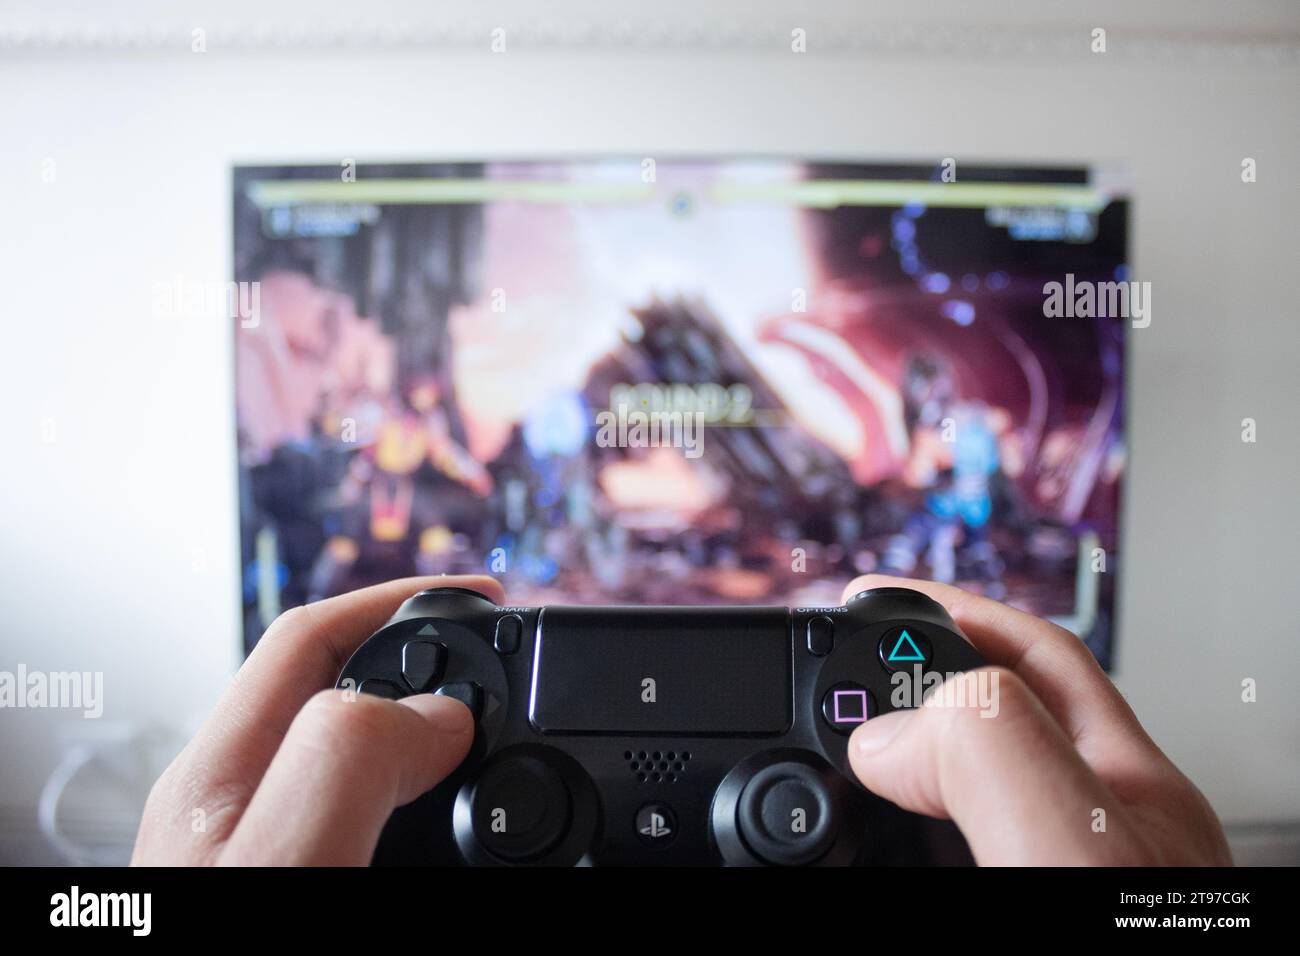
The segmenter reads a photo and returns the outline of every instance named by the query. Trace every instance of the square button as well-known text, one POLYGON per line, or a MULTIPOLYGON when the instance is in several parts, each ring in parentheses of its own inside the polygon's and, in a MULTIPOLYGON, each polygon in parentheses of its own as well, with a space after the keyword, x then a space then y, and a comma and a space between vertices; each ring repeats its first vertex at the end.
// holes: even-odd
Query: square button
POLYGON ((872 695, 865 687, 851 682, 843 682, 834 686, 827 691, 823 699, 822 708, 823 717, 832 729, 838 732, 847 734, 855 727, 871 718, 875 711, 875 704, 872 695))
POLYGON ((865 690, 839 690, 834 692, 834 718, 835 723, 850 722, 864 722, 868 716, 868 708, 865 690))

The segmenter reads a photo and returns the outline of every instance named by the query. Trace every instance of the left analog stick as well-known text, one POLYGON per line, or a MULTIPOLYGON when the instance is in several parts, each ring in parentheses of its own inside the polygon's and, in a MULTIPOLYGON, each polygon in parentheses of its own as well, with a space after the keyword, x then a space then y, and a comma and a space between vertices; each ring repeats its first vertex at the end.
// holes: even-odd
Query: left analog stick
POLYGON ((564 780, 556 770, 536 757, 519 755, 490 764, 473 785, 469 805, 474 836, 481 846, 504 863, 524 862, 540 857, 558 845, 568 832, 572 818, 572 799, 564 780))

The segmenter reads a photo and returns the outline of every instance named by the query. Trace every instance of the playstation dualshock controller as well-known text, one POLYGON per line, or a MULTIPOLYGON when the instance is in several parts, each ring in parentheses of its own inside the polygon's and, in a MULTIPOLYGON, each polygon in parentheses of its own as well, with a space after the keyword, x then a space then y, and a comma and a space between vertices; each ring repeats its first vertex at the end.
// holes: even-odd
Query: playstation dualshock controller
POLYGON ((394 813, 384 830, 373 861, 377 864, 560 865, 847 865, 962 860, 964 846, 949 825, 906 813, 860 787, 847 764, 848 734, 863 721, 922 700, 921 683, 984 663, 940 604, 913 590, 890 588, 863 591, 842 607, 499 607, 476 591, 438 587, 415 594, 346 662, 337 687, 392 698, 429 692, 462 700, 476 719, 475 743, 463 764, 439 786, 394 813))

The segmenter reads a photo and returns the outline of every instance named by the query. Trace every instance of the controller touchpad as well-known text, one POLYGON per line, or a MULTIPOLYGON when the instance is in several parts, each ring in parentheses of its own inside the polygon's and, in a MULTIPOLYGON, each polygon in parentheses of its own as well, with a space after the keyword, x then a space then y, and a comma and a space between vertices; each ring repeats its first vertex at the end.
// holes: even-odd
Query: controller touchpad
POLYGON ((636 608, 611 610, 576 607, 547 607, 539 620, 529 714, 534 727, 544 733, 755 735, 780 735, 791 725, 792 700, 789 617, 784 608, 677 608, 648 615, 636 608))

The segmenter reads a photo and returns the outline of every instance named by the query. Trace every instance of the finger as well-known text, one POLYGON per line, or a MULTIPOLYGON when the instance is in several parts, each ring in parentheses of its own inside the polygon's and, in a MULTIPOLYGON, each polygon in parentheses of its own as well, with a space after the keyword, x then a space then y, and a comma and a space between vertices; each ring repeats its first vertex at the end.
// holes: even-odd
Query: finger
POLYGON ((1118 766, 1131 760, 1137 747, 1145 757, 1156 747, 1138 723, 1136 716, 1082 641, 1064 628, 1020 610, 949 585, 913 579, 902 579, 872 574, 855 579, 845 590, 843 601, 863 590, 884 587, 904 587, 923 592, 944 606, 954 620, 988 662, 1012 669, 1025 681, 1078 746, 1099 759, 1104 751, 1118 766), (1115 743, 1129 744, 1127 750, 1116 751, 1115 743))
POLYGON ((982 668, 945 681, 917 710, 896 711, 868 721, 854 731, 849 746, 851 768, 867 788, 906 809, 955 821, 967 840, 980 865, 1119 864, 1142 858, 1120 801, 1093 772, 1026 684, 1003 668, 982 668), (1096 830, 1099 818, 1105 825, 1103 832, 1096 830))
POLYGON ((219 857, 219 863, 237 865, 368 865, 382 829, 392 811, 437 785, 466 757, 475 731, 469 710, 459 701, 427 694, 391 701, 332 690, 318 693, 297 716, 247 808, 219 857))
POLYGON ((403 579, 337 596, 285 612, 269 627, 200 730, 155 785, 147 804, 134 858, 181 864, 207 862, 231 833, 296 714, 312 694, 332 684, 351 653, 390 617, 401 602, 428 587, 462 587, 479 591, 500 605, 505 599, 500 583, 485 576, 433 576, 403 579))

